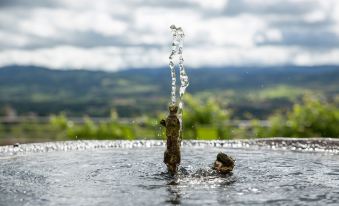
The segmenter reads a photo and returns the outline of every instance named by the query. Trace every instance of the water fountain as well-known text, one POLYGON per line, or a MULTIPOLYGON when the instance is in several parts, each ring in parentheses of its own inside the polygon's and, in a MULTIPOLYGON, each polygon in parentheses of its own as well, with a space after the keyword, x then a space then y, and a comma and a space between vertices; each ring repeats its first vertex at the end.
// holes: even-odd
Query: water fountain
POLYGON ((166 137, 167 139, 166 144, 167 148, 164 154, 164 162, 167 166, 169 173, 172 175, 176 174, 178 166, 181 160, 180 147, 182 136, 182 125, 183 103, 182 99, 186 89, 189 84, 188 77, 185 71, 183 63, 184 62, 183 55, 183 47, 184 33, 181 27, 177 28, 174 24, 171 27, 173 38, 172 46, 172 50, 169 59, 169 65, 171 73, 171 101, 169 107, 169 115, 165 120, 161 120, 160 124, 166 128, 166 137), (179 106, 177 105, 176 88, 176 73, 174 59, 177 56, 179 60, 180 78, 180 84, 181 82, 179 93, 179 106))
POLYGON ((178 40, 184 35, 182 29, 172 27, 174 34, 174 46, 170 59, 170 69, 174 70, 173 55, 179 54, 179 64, 182 86, 179 92, 179 104, 175 98, 175 72, 171 72, 172 76, 172 92, 169 117, 161 123, 168 129, 167 138, 176 143, 168 148, 168 142, 152 140, 118 141, 69 141, 0 146, 0 205, 12 206, 21 205, 163 205, 174 204, 199 205, 339 205, 339 199, 339 140, 324 138, 303 139, 283 138, 236 140, 198 141, 194 140, 181 141, 180 137, 182 110, 183 106, 180 102, 188 84, 188 79, 183 66, 182 49, 182 41, 178 40), (221 150, 237 158, 237 165, 233 175, 228 175, 234 166, 221 150), (167 168, 162 164, 164 147, 175 158, 164 161, 169 163, 167 168), (178 174, 174 176, 168 174, 166 170, 178 174), (184 167, 177 167, 180 160, 184 167), (180 153, 184 156, 181 160, 180 153), (215 154, 218 154, 215 162, 215 154))
MULTIPOLYGON (((168 169, 169 174, 173 175, 177 173, 178 167, 180 163, 181 159, 180 145, 181 143, 183 131, 183 96, 189 84, 188 76, 187 76, 183 62, 184 62, 183 55, 183 48, 184 32, 182 28, 174 25, 170 27, 173 36, 172 49, 171 53, 169 57, 169 65, 171 73, 171 101, 169 107, 169 114, 167 118, 160 121, 160 124, 166 128, 166 139, 167 137, 166 146, 166 150, 164 154, 164 162, 168 169), (174 59, 177 55, 179 62, 180 79, 179 100, 178 106, 177 104, 176 87, 176 73, 174 59)), ((229 173, 233 170, 235 161, 230 157, 223 153, 218 153, 216 162, 212 168, 221 173, 225 174, 229 173)))

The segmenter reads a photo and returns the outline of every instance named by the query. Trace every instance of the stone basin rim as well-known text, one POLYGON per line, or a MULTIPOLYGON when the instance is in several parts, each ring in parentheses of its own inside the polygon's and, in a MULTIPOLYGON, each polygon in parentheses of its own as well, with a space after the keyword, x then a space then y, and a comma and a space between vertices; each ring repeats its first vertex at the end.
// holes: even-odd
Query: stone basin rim
MULTIPOLYGON (((186 140, 182 141, 182 147, 195 147, 199 148, 204 147, 231 148, 261 148, 277 150, 286 150, 312 152, 322 152, 339 154, 339 139, 331 138, 289 138, 277 137, 275 138, 238 139, 236 140, 186 140)), ((0 156, 10 156, 31 153, 37 153, 57 151, 76 151, 96 149, 125 148, 136 148, 159 147, 165 147, 165 141, 161 140, 76 140, 74 141, 59 141, 39 143, 31 143, 16 145, 12 145, 0 146, 0 156)))

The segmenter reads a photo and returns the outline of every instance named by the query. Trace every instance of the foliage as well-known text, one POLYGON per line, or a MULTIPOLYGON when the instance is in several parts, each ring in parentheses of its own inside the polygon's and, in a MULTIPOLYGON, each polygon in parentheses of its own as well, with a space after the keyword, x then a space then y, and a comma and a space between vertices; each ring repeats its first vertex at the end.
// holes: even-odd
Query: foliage
POLYGON ((194 139, 197 138, 217 138, 224 139, 229 137, 229 128, 225 124, 230 118, 230 114, 225 110, 223 110, 217 100, 211 97, 206 100, 206 102, 199 101, 199 100, 192 97, 191 95, 187 94, 184 99, 184 105, 185 105, 183 117, 184 138, 194 139))
POLYGON ((107 122, 94 123, 91 118, 85 116, 82 124, 76 124, 64 118, 66 117, 62 115, 58 117, 51 118, 51 124, 58 124, 61 129, 66 129, 66 133, 69 138, 74 139, 134 139, 135 137, 133 127, 128 126, 117 122, 116 116, 112 116, 111 120, 107 122), (65 122, 69 122, 66 125, 65 122))
POLYGON ((278 113, 270 116, 269 121, 270 127, 266 128, 266 129, 258 127, 257 125, 252 125, 255 129, 259 136, 266 136, 270 137, 274 136, 291 137, 339 137, 339 111, 338 107, 334 104, 327 103, 316 98, 309 96, 305 96, 301 103, 295 103, 291 111, 286 114, 282 113, 278 113))
POLYGON ((62 113, 58 115, 51 115, 50 118, 50 124, 55 127, 61 129, 65 129, 73 123, 69 121, 68 120, 65 114, 65 113, 62 113))
MULTIPOLYGON (((339 137, 339 114, 338 101, 330 102, 307 95, 299 102, 294 104, 290 111, 284 111, 277 112, 269 116, 266 124, 256 119, 252 119, 249 124, 241 124, 231 125, 231 109, 224 110, 219 101, 212 97, 203 99, 194 98, 189 94, 184 98, 183 130, 185 139, 216 139, 239 138, 266 137, 339 137)), ((35 142, 57 140, 84 139, 133 139, 137 138, 150 139, 165 139, 164 129, 159 124, 159 120, 166 117, 166 113, 161 114, 161 118, 157 117, 142 116, 130 122, 123 121, 113 109, 109 120, 96 122, 92 119, 88 117, 84 117, 81 121, 75 121, 68 118, 65 113, 51 116, 49 123, 45 123, 39 122, 33 119, 28 122, 24 122, 6 125, 0 123, 0 144, 20 142, 35 142)))
POLYGON ((59 140, 59 136, 65 139, 65 136, 61 134, 63 130, 56 128, 50 124, 38 122, 38 121, 31 120, 29 121, 16 124, 0 124, 0 145, 5 144, 12 144, 18 142, 22 143, 27 142, 33 142, 52 141, 59 140))

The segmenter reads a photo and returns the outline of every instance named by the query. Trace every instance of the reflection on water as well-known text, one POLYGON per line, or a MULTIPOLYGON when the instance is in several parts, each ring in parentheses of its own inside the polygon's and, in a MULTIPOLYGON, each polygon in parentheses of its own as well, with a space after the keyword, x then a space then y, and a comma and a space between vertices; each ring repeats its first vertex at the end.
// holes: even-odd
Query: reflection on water
POLYGON ((173 185, 170 183, 172 183, 171 181, 168 185, 167 189, 168 193, 168 199, 164 202, 167 202, 175 205, 180 204, 181 204, 181 193, 180 189, 177 185, 173 185))
POLYGON ((285 150, 278 151, 252 148, 229 148, 184 146, 182 153, 182 165, 177 176, 173 178, 165 173, 166 168, 162 161, 164 147, 117 148, 80 151, 62 151, 43 153, 33 153, 3 157, 0 161, 0 205, 122 205, 161 205, 165 204, 200 205, 339 205, 339 182, 338 173, 339 163, 337 154, 325 153, 296 152, 285 150), (233 174, 221 176, 209 168, 220 150, 236 158, 237 162, 233 174))
POLYGON ((174 178, 164 173, 163 174, 166 180, 168 178, 167 183, 168 199, 166 199, 165 203, 170 203, 176 205, 181 204, 182 193, 180 188, 182 187, 184 188, 189 186, 206 184, 204 185, 212 187, 226 187, 236 182, 236 177, 231 173, 226 175, 217 173, 210 168, 201 168, 195 171, 196 172, 191 172, 187 171, 184 167, 181 167, 178 174, 174 178))

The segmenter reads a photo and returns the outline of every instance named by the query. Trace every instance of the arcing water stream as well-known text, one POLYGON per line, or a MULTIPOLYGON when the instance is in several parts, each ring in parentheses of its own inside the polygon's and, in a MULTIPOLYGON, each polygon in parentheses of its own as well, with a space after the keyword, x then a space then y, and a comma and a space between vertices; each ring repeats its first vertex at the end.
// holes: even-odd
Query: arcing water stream
POLYGON ((179 98, 179 102, 178 104, 179 110, 178 115, 180 123, 181 129, 182 131, 182 126, 183 104, 183 96, 189 84, 188 76, 187 76, 184 65, 183 52, 183 47, 184 33, 181 27, 177 27, 173 25, 169 28, 171 28, 173 37, 172 48, 172 49, 171 53, 169 57, 169 65, 171 72, 171 79, 172 77, 171 86, 171 105, 176 105, 177 101, 176 92, 176 73, 174 59, 176 57, 178 58, 178 62, 180 78, 179 98))

